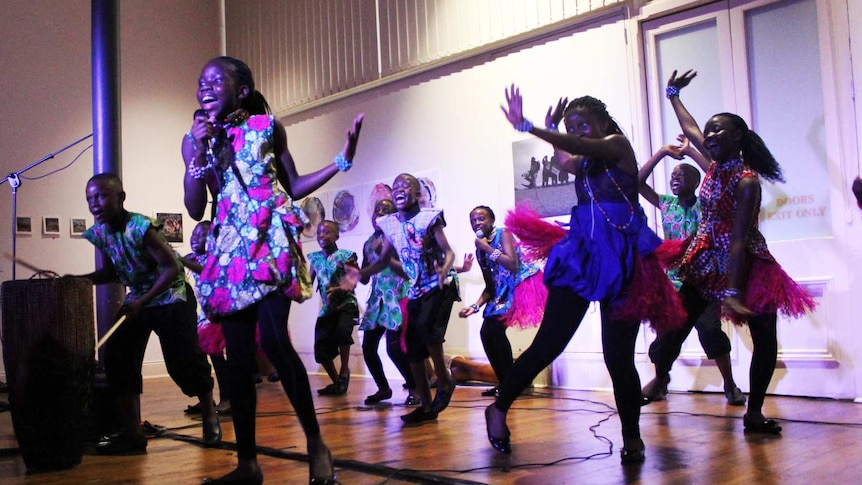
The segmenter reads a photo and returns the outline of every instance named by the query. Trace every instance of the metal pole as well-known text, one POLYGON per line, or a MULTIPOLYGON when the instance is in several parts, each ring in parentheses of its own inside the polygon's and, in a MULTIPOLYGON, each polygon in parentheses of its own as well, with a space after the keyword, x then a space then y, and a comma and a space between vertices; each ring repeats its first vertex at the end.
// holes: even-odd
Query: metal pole
MULTIPOLYGON (((121 140, 119 46, 119 21, 118 16, 119 2, 114 0, 91 0, 92 40, 92 94, 94 139, 93 168, 94 174, 111 172, 121 176, 121 140)), ((96 310, 97 332, 100 339, 112 325, 123 300, 124 288, 119 284, 96 285, 96 310)), ((96 268, 102 268, 105 263, 101 257, 101 252, 96 250, 96 268)))

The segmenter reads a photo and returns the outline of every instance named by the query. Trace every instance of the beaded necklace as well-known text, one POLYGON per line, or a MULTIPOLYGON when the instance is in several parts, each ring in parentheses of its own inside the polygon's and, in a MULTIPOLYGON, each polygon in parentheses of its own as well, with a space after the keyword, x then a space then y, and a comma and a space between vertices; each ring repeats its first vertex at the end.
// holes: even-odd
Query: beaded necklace
POLYGON ((594 195, 589 181, 589 177, 586 172, 589 160, 585 159, 582 168, 584 175, 584 185, 590 198, 592 203, 599 209, 608 223, 610 225, 621 231, 627 229, 633 222, 635 215, 635 210, 633 205, 619 184, 615 179, 608 168, 607 164, 603 164, 605 172, 616 188, 622 196, 629 206, 630 214, 628 222, 623 225, 616 224, 612 221, 607 212, 603 209, 598 200, 594 195))

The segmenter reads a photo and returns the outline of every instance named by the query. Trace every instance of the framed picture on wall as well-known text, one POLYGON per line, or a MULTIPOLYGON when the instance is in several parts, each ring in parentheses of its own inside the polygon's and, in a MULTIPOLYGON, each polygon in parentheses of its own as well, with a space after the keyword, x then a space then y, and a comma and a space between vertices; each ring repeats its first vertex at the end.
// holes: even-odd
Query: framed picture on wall
POLYGON ((81 236, 87 228, 86 219, 82 218, 70 218, 70 232, 71 236, 81 236))
POLYGON ((564 216, 569 214, 576 198, 574 186, 574 178, 560 168, 559 162, 548 144, 538 139, 531 138, 512 142, 514 180, 513 185, 516 203, 527 203, 542 217, 564 216))
POLYGON ((155 217, 162 225, 161 231, 167 242, 183 242, 183 219, 181 213, 156 212, 155 217))
POLYGON ((60 218, 55 216, 44 216, 43 219, 43 234, 50 235, 60 235, 60 218))
POLYGON ((17 216, 16 219, 16 230, 17 234, 32 234, 32 221, 31 217, 27 216, 17 216))

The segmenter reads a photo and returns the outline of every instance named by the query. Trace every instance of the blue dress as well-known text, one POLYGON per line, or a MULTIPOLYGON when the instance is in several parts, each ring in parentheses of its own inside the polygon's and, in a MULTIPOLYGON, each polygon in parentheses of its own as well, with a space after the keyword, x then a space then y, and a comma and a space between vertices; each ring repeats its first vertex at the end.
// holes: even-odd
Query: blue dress
POLYGON ((569 233, 551 249, 544 272, 546 285, 565 288, 590 301, 615 300, 623 294, 633 275, 636 258, 650 255, 663 241, 648 227, 646 217, 638 202, 635 175, 626 173, 615 165, 599 160, 585 159, 581 170, 576 178, 576 190, 579 203, 572 208, 569 233))

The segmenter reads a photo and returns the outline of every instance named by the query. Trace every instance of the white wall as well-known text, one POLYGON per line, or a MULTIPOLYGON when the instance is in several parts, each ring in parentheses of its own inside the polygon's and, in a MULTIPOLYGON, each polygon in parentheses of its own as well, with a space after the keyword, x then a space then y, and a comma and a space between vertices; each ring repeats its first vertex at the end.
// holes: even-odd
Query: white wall
MULTIPOLYGON (((210 58, 219 54, 219 2, 215 0, 133 0, 120 3, 123 177, 128 195, 126 208, 151 215, 156 210, 185 213, 182 198, 182 162, 178 152, 181 136, 187 131, 196 106, 195 91, 200 68, 210 58)), ((62 2, 62 9, 55 0, 0 0, 0 29, 4 38, 0 48, 0 84, 7 94, 0 109, 0 174, 14 172, 92 132, 91 106, 90 1, 62 2)), ((93 173, 92 148, 68 169, 37 181, 24 180, 18 191, 18 214, 33 217, 34 234, 17 238, 17 256, 37 266, 63 274, 82 274, 94 270, 94 250, 86 240, 69 237, 69 218, 85 218, 92 223, 84 197, 85 182, 93 173), (43 237, 40 229, 42 216, 60 216, 62 233, 57 237, 43 237)), ((0 187, 0 252, 11 252, 11 191, 8 183, 0 187)), ((69 163, 88 141, 27 172, 27 176, 41 175, 69 163)), ((164 372, 158 347, 150 344, 145 372, 164 372)), ((0 258, 0 280, 11 279, 10 262, 0 258)), ((33 273, 18 265, 18 279, 27 278, 33 273)), ((194 222, 187 217, 185 221, 186 242, 194 222)), ((187 242, 178 247, 188 250, 187 242)))
MULTIPOLYGON (((580 33, 471 66, 458 65, 429 75, 406 86, 391 86, 322 108, 310 120, 286 120, 289 144, 301 173, 323 166, 341 147, 348 124, 357 113, 366 113, 354 167, 348 174, 336 176, 323 190, 338 189, 382 180, 390 183, 400 172, 421 172, 439 168, 442 177, 437 182, 438 206, 443 208, 447 223, 446 234, 460 261, 466 252, 474 252, 474 236, 468 222, 469 211, 480 203, 493 208, 501 225, 508 209, 514 206, 512 155, 512 142, 530 138, 512 129, 500 111, 505 89, 512 82, 520 86, 525 99, 525 114, 539 125, 544 122, 545 110, 561 96, 575 97, 590 94, 603 100, 625 131, 631 133, 632 117, 623 22, 614 21, 584 29, 580 33)), ((456 303, 447 335, 446 353, 472 357, 481 360, 485 358, 479 337, 481 318, 459 319, 456 314, 462 303, 456 303)), ((317 298, 293 308, 290 319, 292 335, 310 370, 313 360, 309 354, 318 302, 317 298)), ((484 286, 478 266, 470 274, 461 274, 462 296, 467 304, 474 302, 484 286)), ((526 348, 532 340, 533 331, 508 332, 516 353, 526 348)), ((370 231, 354 237, 341 236, 338 246, 359 252, 370 231)), ((576 337, 573 346, 589 345, 579 350, 598 353, 594 338, 576 337)), ((598 336, 598 325, 585 324, 579 332, 598 336)), ((306 253, 320 249, 313 240, 304 245, 306 253)), ((360 356, 352 362, 354 374, 359 370, 360 356)), ((386 367, 389 378, 398 374, 386 367)), ((355 345, 354 354, 361 355, 361 350, 355 345)))

